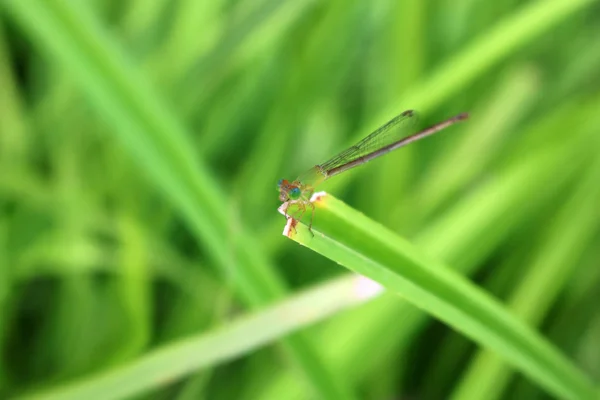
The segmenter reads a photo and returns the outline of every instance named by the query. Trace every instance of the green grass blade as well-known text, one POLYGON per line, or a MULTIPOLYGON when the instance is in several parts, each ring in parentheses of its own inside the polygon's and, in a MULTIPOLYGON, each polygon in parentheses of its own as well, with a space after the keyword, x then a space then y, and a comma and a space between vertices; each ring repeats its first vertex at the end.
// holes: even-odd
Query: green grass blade
MULTIPOLYGON (((597 210, 600 203, 600 163, 597 162, 595 168, 591 168, 586 179, 582 183, 577 191, 567 203, 555 221, 543 246, 539 249, 538 254, 528 272, 524 275, 509 302, 510 308, 522 319, 533 325, 538 325, 567 282, 569 277, 578 265, 579 256, 589 245, 597 229, 595 222, 599 214, 597 210)), ((474 399, 482 396, 488 399, 499 398, 510 380, 511 372, 498 357, 488 352, 480 352, 471 364, 466 374, 451 397, 455 399, 474 399)))
POLYGON ((21 399, 42 400, 104 400, 129 398, 180 379, 189 374, 203 368, 216 365, 248 353, 293 331, 298 330, 316 322, 325 319, 338 312, 366 301, 379 294, 381 287, 373 282, 361 276, 348 276, 318 286, 292 297, 253 315, 233 321, 226 326, 215 331, 178 341, 151 352, 126 365, 112 369, 105 373, 89 377, 67 385, 28 395, 24 395, 21 399))
POLYGON ((373 221, 329 195, 322 194, 315 199, 316 215, 313 237, 305 225, 299 224, 288 232, 291 238, 301 244, 354 271, 370 278, 453 327, 483 346, 499 354, 509 363, 555 396, 570 398, 593 398, 594 388, 587 378, 545 340, 512 316, 494 299, 470 283, 463 277, 441 264, 431 260, 420 250, 373 221))

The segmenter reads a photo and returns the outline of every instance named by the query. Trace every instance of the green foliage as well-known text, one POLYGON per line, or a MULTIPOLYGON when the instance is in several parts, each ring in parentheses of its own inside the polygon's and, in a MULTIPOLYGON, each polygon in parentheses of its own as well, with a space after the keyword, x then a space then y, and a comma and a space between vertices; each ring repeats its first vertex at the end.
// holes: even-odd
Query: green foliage
POLYGON ((591 0, 504 1, 272 1, 121 1, 1 0, 0 21, 0 397, 71 398, 233 398, 237 399, 372 398, 528 398, 546 393, 563 398, 594 398, 594 382, 600 381, 599 287, 600 119, 600 43, 598 5, 591 0), (293 178, 409 107, 417 109, 426 125, 467 110, 472 118, 434 137, 323 183, 323 188, 353 207, 349 208, 328 195, 316 211, 314 239, 300 223, 295 238, 325 257, 293 244, 280 235, 285 221, 277 212, 276 180, 293 178), (332 260, 378 281, 388 289, 384 294, 349 275, 332 260))

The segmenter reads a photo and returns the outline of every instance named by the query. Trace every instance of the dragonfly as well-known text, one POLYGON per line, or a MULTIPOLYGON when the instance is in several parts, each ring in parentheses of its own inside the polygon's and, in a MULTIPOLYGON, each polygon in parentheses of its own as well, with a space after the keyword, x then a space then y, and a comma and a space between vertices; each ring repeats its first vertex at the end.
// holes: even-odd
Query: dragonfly
POLYGON ((317 186, 327 179, 370 161, 383 155, 434 134, 458 122, 465 120, 469 117, 469 113, 462 113, 414 133, 418 114, 413 110, 406 110, 392 119, 352 146, 323 163, 315 166, 292 181, 284 179, 279 180, 277 186, 280 201, 284 204, 284 214, 286 218, 291 218, 297 221, 303 217, 308 207, 311 209, 311 217, 309 227, 311 234, 315 210, 315 206, 310 200, 317 186), (288 210, 291 205, 297 205, 299 215, 293 217, 288 214, 288 210))

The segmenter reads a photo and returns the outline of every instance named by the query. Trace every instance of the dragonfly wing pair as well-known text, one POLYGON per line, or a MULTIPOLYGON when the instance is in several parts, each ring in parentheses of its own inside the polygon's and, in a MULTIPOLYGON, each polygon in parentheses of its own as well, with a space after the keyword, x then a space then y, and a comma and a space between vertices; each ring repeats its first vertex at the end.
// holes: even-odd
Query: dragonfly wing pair
POLYGON ((326 179, 353 167, 364 163, 369 160, 368 156, 388 147, 413 133, 417 125, 418 117, 416 113, 412 110, 407 110, 394 118, 354 145, 325 162, 312 168, 296 179, 303 184, 312 186, 313 188, 326 179))

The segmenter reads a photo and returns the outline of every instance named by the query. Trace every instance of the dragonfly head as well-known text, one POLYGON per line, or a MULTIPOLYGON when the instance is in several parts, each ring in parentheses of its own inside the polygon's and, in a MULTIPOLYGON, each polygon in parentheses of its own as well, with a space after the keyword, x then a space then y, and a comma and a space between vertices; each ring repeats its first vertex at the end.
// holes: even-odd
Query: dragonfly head
POLYGON ((279 200, 283 202, 290 200, 298 200, 301 195, 301 189, 297 186, 284 179, 280 179, 278 182, 277 188, 279 192, 279 200))

